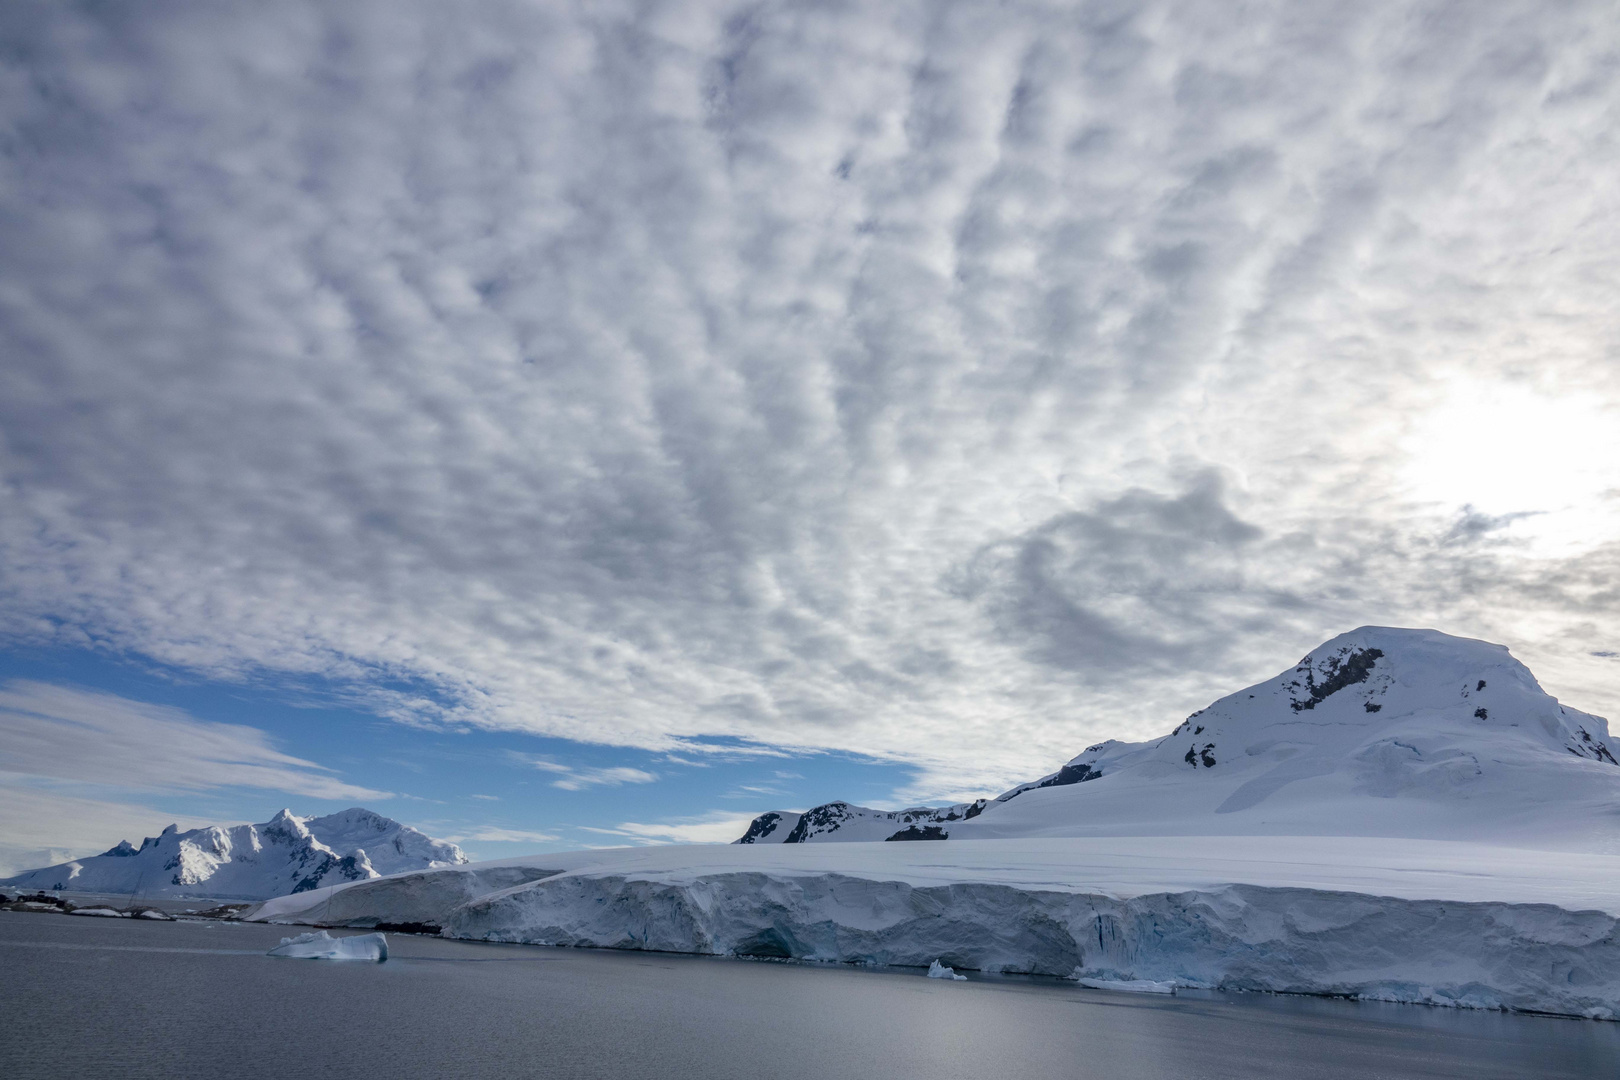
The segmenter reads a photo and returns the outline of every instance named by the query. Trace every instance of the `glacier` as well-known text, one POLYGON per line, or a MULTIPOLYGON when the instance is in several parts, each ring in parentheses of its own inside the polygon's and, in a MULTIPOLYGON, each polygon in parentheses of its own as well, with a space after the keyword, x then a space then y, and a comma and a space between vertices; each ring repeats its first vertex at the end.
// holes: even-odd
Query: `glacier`
POLYGON ((264 902, 248 915, 258 921, 385 929, 399 925, 465 939, 1059 976, 1106 989, 1164 993, 1179 987, 1317 994, 1620 1020, 1620 774, 1604 720, 1557 703, 1503 647, 1429 631, 1365 627, 1330 641, 1278 676, 1218 700, 1155 741, 1097 743, 1055 772, 986 800, 889 812, 839 803, 762 815, 738 843, 573 852, 415 872, 322 887, 264 902))
POLYGON ((461 939, 927 968, 936 960, 957 970, 1048 975, 1117 983, 1339 995, 1376 999, 1620 1019, 1620 856, 1584 855, 1458 842, 1349 837, 1096 837, 787 846, 695 845, 579 852, 408 874, 277 898, 250 912, 250 920, 372 928, 410 924, 461 939))

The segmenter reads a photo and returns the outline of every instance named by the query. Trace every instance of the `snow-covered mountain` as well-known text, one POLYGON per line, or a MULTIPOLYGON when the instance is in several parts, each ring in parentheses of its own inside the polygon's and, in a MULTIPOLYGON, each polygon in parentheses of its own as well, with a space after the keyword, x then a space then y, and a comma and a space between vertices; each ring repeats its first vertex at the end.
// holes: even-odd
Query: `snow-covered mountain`
POLYGON ((1363 627, 1328 642, 1276 677, 1228 696, 1189 717, 1164 738, 1142 743, 1108 741, 1088 748, 1058 771, 1008 791, 986 804, 887 812, 834 803, 804 812, 760 815, 739 843, 1084 836, 1245 835, 1383 836, 1520 843, 1620 852, 1620 766, 1604 720, 1559 704, 1504 647, 1426 630, 1363 627), (908 827, 926 835, 899 835, 908 827))
POLYGON ((267 823, 201 828, 182 833, 173 824, 158 837, 147 837, 139 848, 125 840, 101 855, 29 871, 0 882, 18 888, 152 896, 180 895, 257 900, 411 870, 432 869, 464 864, 469 860, 456 845, 438 840, 372 811, 357 807, 322 817, 298 818, 285 808, 267 823))
POLYGON ((834 802, 802 814, 761 814, 738 844, 662 846, 560 853, 347 884, 265 902, 249 918, 368 927, 412 922, 468 939, 901 965, 1072 976, 1083 982, 1278 991, 1620 1018, 1620 771, 1604 720, 1559 705, 1503 647, 1428 631, 1363 628, 1327 643, 1280 676, 1219 700, 1156 741, 1094 745, 1057 771, 984 802, 884 812, 834 802), (940 839, 928 845, 818 841, 940 839))
POLYGON ((971 819, 983 812, 989 800, 981 799, 973 802, 941 807, 922 807, 896 811, 882 811, 841 802, 827 803, 802 813, 776 811, 757 816, 737 844, 798 843, 827 840, 866 841, 943 839, 950 824, 971 819))

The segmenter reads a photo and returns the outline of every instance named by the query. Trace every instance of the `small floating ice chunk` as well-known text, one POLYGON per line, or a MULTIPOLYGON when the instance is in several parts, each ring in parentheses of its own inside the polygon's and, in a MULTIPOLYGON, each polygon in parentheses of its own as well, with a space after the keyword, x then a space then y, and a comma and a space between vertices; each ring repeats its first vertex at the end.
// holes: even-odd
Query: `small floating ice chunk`
POLYGON ((966 976, 956 974, 952 968, 943 965, 937 958, 931 965, 927 973, 927 977, 935 979, 943 979, 961 981, 967 981, 966 976))
POLYGON ((1148 980, 1118 980, 1087 978, 1076 978, 1079 985, 1087 988, 1135 993, 1174 994, 1176 985, 1172 982, 1160 982, 1148 980))
POLYGON ((133 917, 144 919, 160 921, 175 921, 172 917, 165 913, 152 909, 147 909, 140 912, 133 917))
POLYGON ((73 909, 68 914, 83 916, 100 917, 123 918, 129 917, 127 913, 104 907, 73 909))
POLYGON ((276 957, 374 961, 380 962, 387 959, 388 952, 385 935, 380 933, 333 938, 324 929, 281 940, 281 944, 269 951, 267 955, 276 957))

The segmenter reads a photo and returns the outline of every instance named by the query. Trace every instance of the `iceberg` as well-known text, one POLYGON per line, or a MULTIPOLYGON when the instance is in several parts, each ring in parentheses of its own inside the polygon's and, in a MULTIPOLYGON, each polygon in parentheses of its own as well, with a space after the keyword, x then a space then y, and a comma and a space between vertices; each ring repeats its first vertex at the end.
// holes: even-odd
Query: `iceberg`
POLYGON ((280 944, 266 954, 275 957, 312 959, 355 960, 378 962, 385 961, 388 954, 386 935, 379 933, 333 938, 324 929, 283 939, 280 944))
POLYGON ((933 979, 940 979, 960 981, 967 981, 965 976, 956 974, 953 968, 944 965, 936 958, 931 964, 927 972, 927 977, 933 979))
POLYGON ((1087 988, 1131 993, 1174 994, 1176 985, 1172 982, 1161 982, 1149 980, 1128 980, 1084 977, 1078 975, 1073 979, 1080 985, 1087 988))

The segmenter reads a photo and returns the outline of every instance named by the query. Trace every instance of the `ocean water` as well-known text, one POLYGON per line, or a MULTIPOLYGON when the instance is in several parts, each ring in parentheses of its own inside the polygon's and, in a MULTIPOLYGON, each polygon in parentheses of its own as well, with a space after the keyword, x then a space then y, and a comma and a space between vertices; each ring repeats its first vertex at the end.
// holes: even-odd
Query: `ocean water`
POLYGON ((618 952, 489 945, 390 935, 390 960, 381 964, 272 959, 263 953, 296 928, 186 922, 161 924, 0 911, 0 1077, 17 1078, 385 1077, 390 1078, 735 1078, 780 1080, 1047 1077, 1149 1080, 1168 1078, 1539 1078, 1620 1077, 1620 1024, 1268 995, 1200 993, 1163 997, 1094 991, 1048 979, 974 978, 967 982, 930 981, 917 973, 618 952))

